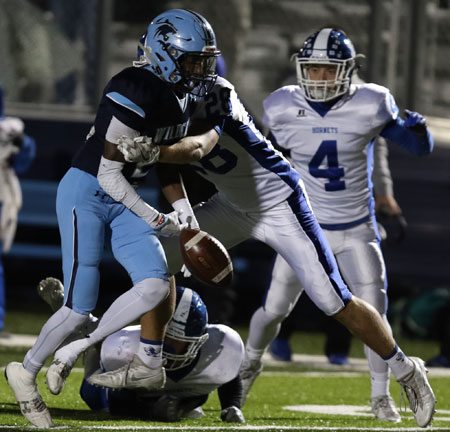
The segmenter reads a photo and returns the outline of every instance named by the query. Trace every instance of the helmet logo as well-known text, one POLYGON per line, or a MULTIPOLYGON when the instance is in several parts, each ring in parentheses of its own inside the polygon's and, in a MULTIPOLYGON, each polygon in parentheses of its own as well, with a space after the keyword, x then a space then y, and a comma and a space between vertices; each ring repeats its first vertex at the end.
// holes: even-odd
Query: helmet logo
POLYGON ((166 19, 163 24, 158 27, 155 32, 155 36, 157 37, 161 37, 162 35, 162 39, 166 42, 169 38, 169 34, 176 34, 178 31, 168 19, 166 19))

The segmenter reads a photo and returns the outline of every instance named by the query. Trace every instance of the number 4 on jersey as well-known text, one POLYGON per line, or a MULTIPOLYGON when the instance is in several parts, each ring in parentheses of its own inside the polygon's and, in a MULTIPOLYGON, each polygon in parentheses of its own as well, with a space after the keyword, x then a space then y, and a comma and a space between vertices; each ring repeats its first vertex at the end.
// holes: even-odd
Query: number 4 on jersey
POLYGON ((333 140, 324 140, 321 144, 308 165, 310 174, 314 177, 319 178, 326 178, 330 180, 329 182, 325 183, 325 191, 336 191, 346 189, 345 181, 339 179, 344 177, 344 168, 339 167, 337 149, 337 141, 333 140), (328 168, 320 168, 320 166, 326 157, 327 158, 328 168))

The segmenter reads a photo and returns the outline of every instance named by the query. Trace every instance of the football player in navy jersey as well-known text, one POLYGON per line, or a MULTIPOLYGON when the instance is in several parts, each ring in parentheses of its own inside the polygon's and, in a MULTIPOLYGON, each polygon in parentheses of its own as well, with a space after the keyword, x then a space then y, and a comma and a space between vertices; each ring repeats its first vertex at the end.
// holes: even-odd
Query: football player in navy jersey
MULTIPOLYGON (((218 191, 211 199, 194 208, 190 215, 196 226, 216 236, 228 249, 249 238, 262 241, 278 252, 287 262, 311 299, 322 311, 338 320, 375 352, 390 366, 395 376, 406 391, 417 422, 422 426, 429 423, 434 413, 435 399, 421 360, 407 357, 397 345, 381 316, 373 306, 351 293, 340 276, 336 260, 320 226, 313 213, 300 175, 260 132, 238 97, 233 85, 220 76, 211 91, 197 109, 193 119, 221 119, 223 130, 220 140, 208 154, 194 164, 199 174, 214 184, 218 191)), ((260 359, 267 345, 262 343, 262 348, 253 350, 254 358, 248 357, 242 369, 244 396, 262 368, 260 359)), ((178 242, 169 237, 162 240, 171 273, 176 273, 183 263, 178 242)), ((170 185, 173 195, 167 194, 169 202, 176 202, 182 192, 182 184, 177 184, 178 174, 169 172, 169 165, 160 170, 162 185, 170 185)), ((100 374, 95 377, 95 384, 115 387, 126 381, 127 369, 122 367, 116 373, 100 374)), ((280 323, 273 319, 278 309, 288 307, 291 300, 286 291, 273 299, 267 318, 258 316, 275 327, 280 323)), ((124 149, 126 156, 135 161, 141 160, 140 154, 145 153, 145 143, 131 142, 124 149)), ((140 319, 144 330, 149 326, 144 322, 154 314, 153 310, 140 319)), ((319 129, 334 133, 336 128, 325 126, 319 129)), ((264 338, 263 329, 256 337, 264 338)), ((416 124, 422 121, 416 117, 416 124)))
MULTIPOLYGON (((13 362, 6 367, 6 376, 25 417, 37 427, 52 427, 52 419, 36 385, 36 377, 47 357, 55 352, 54 360, 47 372, 47 384, 52 394, 59 394, 79 354, 90 346, 133 321, 165 300, 170 290, 167 263, 158 236, 177 236, 186 221, 182 213, 188 214, 191 206, 185 198, 174 204, 175 211, 165 215, 142 200, 136 190, 149 170, 149 160, 158 159, 162 162, 187 163, 200 159, 213 147, 221 130, 210 123, 204 132, 186 137, 192 112, 197 99, 205 95, 216 80, 215 65, 218 54, 214 32, 208 22, 200 15, 191 11, 175 9, 160 14, 151 22, 141 44, 142 58, 132 66, 125 69, 112 78, 105 88, 92 129, 74 159, 71 167, 59 184, 56 203, 62 250, 65 293, 64 305, 54 313, 43 327, 37 341, 25 357, 23 363, 13 362), (75 328, 85 324, 96 305, 99 285, 99 264, 103 256, 105 229, 108 225, 111 230, 111 244, 114 256, 127 269, 134 286, 115 300, 103 316, 96 330, 87 336, 60 347, 75 328), (128 163, 117 147, 128 141, 154 143, 153 151, 145 163, 128 163)), ((130 366, 127 384, 132 386, 136 378, 148 388, 161 388, 165 382, 165 373, 162 363, 162 344, 165 327, 170 318, 170 309, 156 315, 151 327, 142 331, 138 352, 130 366)))

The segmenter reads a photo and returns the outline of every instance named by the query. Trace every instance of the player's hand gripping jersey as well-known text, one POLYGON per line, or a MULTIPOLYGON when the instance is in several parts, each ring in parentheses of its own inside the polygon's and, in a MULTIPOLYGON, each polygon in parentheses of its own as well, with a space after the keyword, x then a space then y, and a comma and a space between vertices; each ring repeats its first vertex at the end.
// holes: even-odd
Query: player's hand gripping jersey
MULTIPOLYGON (((178 97, 171 88, 144 67, 128 67, 112 78, 106 87, 100 103, 94 125, 85 142, 74 159, 72 165, 91 174, 96 177, 98 170, 100 159, 103 153, 105 139, 116 144, 121 136, 134 137, 141 135, 151 137, 155 144, 169 144, 178 140, 186 135, 189 124, 189 118, 196 98, 190 94, 185 94, 183 98, 178 97)), ((123 174, 130 183, 136 186, 140 184, 150 169, 150 165, 127 163, 123 170, 123 174)))
POLYGON ((297 85, 287 86, 272 93, 264 102, 265 115, 263 121, 270 129, 278 144, 290 151, 294 166, 300 173, 305 183, 315 215, 322 226, 351 223, 364 218, 368 218, 372 204, 371 181, 373 140, 390 121, 395 120, 398 114, 398 109, 392 97, 386 88, 373 84, 351 85, 350 95, 337 102, 334 107, 322 115, 312 108, 297 85))
POLYGON ((270 208, 286 199, 297 185, 299 181, 299 174, 293 170, 288 162, 257 129, 252 119, 239 99, 232 84, 219 76, 212 91, 207 95, 202 103, 196 109, 192 119, 207 119, 212 124, 217 124, 219 118, 223 123, 223 133, 218 143, 208 155, 195 164, 200 174, 215 185, 222 197, 232 205, 242 211, 260 211, 270 208))

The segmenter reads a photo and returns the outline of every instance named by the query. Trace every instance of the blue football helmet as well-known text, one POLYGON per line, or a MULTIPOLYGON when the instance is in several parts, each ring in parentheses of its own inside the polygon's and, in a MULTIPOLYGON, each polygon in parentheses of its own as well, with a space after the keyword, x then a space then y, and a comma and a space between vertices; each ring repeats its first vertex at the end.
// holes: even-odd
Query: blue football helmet
POLYGON ((343 31, 336 29, 328 28, 324 28, 308 37, 305 41, 299 52, 293 55, 296 62, 297 76, 298 83, 303 92, 306 99, 315 102, 323 102, 331 100, 343 95, 348 92, 351 82, 352 73, 357 66, 356 59, 364 56, 355 54, 355 50, 351 41, 343 31), (331 80, 313 80, 309 78, 308 68, 312 66, 333 66, 337 67, 335 79, 331 80))
POLYGON ((197 356, 201 347, 207 340, 209 336, 207 332, 208 315, 206 307, 199 295, 191 289, 177 286, 176 291, 176 306, 175 311, 168 325, 166 333, 166 342, 164 346, 163 356, 167 361, 165 366, 166 370, 176 370, 188 366, 197 356), (171 348, 170 339, 183 342, 187 344, 182 354, 176 354, 171 348))
POLYGON ((192 11, 179 9, 173 9, 158 15, 149 25, 147 31, 140 40, 138 50, 138 61, 133 64, 137 66, 146 66, 164 81, 174 86, 179 91, 186 93, 191 93, 198 96, 204 96, 213 86, 217 77, 216 68, 216 62, 220 52, 216 47, 216 40, 214 32, 207 20, 200 15, 192 11))

